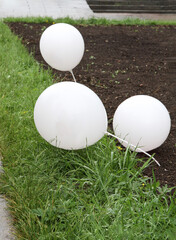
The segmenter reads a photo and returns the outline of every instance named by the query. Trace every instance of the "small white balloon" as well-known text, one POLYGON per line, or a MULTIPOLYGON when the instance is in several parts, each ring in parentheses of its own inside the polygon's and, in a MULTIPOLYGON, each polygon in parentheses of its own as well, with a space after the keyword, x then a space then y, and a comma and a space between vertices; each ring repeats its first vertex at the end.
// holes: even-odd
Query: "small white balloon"
POLYGON ((145 95, 137 95, 127 99, 118 106, 114 115, 113 120, 113 127, 115 135, 125 140, 129 143, 128 144, 122 141, 122 145, 126 147, 129 146, 133 151, 134 149, 138 152, 140 152, 140 149, 135 149, 133 146, 128 145, 130 144, 131 144, 140 148, 144 151, 149 151, 154 149, 162 145, 167 138, 169 134, 171 126, 171 120, 168 111, 164 105, 157 99, 153 97, 145 95))
POLYGON ((81 60, 83 56, 85 47, 83 38, 80 32, 73 26, 69 24, 63 23, 59 23, 52 25, 45 30, 42 35, 40 41, 40 48, 41 54, 45 61, 53 68, 62 71, 70 71, 78 65, 81 60))
POLYGON ((104 105, 100 99, 92 90, 85 86, 81 84, 73 82, 61 82, 52 85, 43 91, 36 102, 34 110, 34 121, 37 129, 41 136, 48 142, 52 145, 63 149, 72 150, 81 149, 92 145, 102 138, 107 130, 107 114, 104 105))

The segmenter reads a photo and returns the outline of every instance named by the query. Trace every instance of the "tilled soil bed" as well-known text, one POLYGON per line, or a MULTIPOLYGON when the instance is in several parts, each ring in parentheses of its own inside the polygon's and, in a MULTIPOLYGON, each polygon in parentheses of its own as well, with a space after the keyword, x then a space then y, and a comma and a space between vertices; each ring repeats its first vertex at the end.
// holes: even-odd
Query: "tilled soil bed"
MULTIPOLYGON (((76 26, 83 36, 85 43, 85 53, 81 62, 73 71, 78 82, 84 84, 96 92, 103 102, 107 111, 110 127, 111 127, 113 115, 118 105, 127 98, 134 95, 143 94, 153 96, 162 102, 166 107, 170 113, 172 124, 171 131, 168 138, 164 144, 150 153, 151 154, 155 153, 155 158, 161 163, 161 168, 155 162, 145 171, 145 175, 152 176, 152 168, 158 181, 159 180, 162 186, 166 184, 170 187, 176 186, 176 93, 176 26, 119 26, 76 26)), ((49 67, 44 61, 39 50, 39 42, 42 32, 51 24, 8 23, 10 29, 22 39, 22 42, 39 63, 43 64, 45 68, 49 67)), ((72 77, 70 73, 53 70, 54 81, 73 81, 72 77)))

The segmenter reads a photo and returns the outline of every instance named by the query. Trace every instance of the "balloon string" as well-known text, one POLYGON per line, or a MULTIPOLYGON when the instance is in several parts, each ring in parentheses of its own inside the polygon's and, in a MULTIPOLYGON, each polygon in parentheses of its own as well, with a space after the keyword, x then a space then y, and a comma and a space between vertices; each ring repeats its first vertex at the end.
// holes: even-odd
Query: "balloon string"
POLYGON ((70 71, 72 75, 74 81, 77 82, 72 70, 70 71))
POLYGON ((146 155, 153 159, 157 164, 159 166, 161 166, 159 162, 152 156, 140 148, 132 144, 131 144, 127 141, 119 137, 117 137, 117 136, 112 134, 108 132, 106 132, 104 133, 115 138, 119 141, 120 141, 124 142, 130 146, 134 147, 134 148, 139 150, 145 154, 146 155))

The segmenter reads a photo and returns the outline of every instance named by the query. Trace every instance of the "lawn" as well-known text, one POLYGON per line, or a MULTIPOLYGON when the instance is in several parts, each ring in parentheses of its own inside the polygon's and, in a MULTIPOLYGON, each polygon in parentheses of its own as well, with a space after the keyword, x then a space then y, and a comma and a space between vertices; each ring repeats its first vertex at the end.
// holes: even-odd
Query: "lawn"
POLYGON ((147 177, 142 173, 152 163, 151 159, 140 159, 135 152, 121 149, 113 138, 105 136, 96 144, 86 149, 75 151, 68 151, 53 147, 47 143, 41 138, 36 130, 33 119, 33 111, 36 100, 43 90, 53 83, 54 77, 51 71, 45 70, 28 52, 17 37, 12 34, 7 25, 0 21, 0 100, 0 150, 3 157, 4 173, 1 177, 0 193, 6 196, 13 218, 17 239, 36 240, 48 240, 61 239, 71 240, 75 239, 88 240, 98 239, 105 240, 138 239, 153 240, 175 239, 176 229, 176 205, 175 196, 171 195, 171 189, 166 186, 161 187, 153 174, 152 178, 147 177))

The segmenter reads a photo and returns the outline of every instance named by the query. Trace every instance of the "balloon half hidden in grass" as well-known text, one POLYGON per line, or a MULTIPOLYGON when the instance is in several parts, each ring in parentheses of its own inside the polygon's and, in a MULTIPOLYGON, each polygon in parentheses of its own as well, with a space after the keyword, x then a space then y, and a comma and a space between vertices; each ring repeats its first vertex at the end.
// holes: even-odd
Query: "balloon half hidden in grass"
POLYGON ((52 85, 43 91, 37 100, 35 105, 34 112, 34 121, 37 129, 41 136, 48 142, 52 145, 64 149, 71 150, 82 149, 94 144, 102 138, 107 130, 107 114, 104 105, 100 99, 92 90, 85 86, 81 84, 73 82, 61 82, 52 85))
POLYGON ((137 95, 127 99, 118 106, 114 115, 113 120, 113 127, 115 135, 126 141, 120 141, 125 147, 130 146, 131 150, 135 150, 138 152, 142 150, 147 152, 156 148, 162 145, 167 138, 169 134, 171 126, 171 121, 169 113, 165 106, 157 99, 153 97, 146 95, 137 95))

